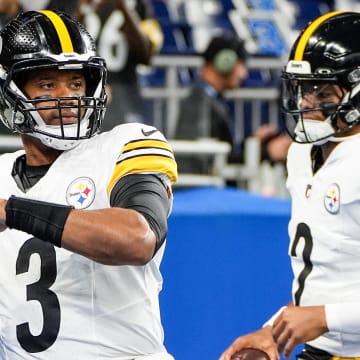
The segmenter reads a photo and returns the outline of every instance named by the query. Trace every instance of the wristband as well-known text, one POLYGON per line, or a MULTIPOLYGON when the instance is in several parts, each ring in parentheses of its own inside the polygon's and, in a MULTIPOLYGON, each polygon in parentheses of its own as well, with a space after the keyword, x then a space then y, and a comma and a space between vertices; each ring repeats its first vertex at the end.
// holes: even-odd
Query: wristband
POLYGON ((269 326, 273 326, 273 324, 275 320, 286 307, 287 306, 284 306, 282 307, 273 315, 272 316, 269 320, 264 323, 262 327, 265 328, 263 327, 269 326))
POLYGON ((6 214, 6 224, 11 230, 12 228, 26 232, 44 241, 53 243, 56 247, 61 247, 61 239, 65 223, 68 216, 73 207, 28 199, 19 197, 11 196, 8 200, 5 208, 6 214))

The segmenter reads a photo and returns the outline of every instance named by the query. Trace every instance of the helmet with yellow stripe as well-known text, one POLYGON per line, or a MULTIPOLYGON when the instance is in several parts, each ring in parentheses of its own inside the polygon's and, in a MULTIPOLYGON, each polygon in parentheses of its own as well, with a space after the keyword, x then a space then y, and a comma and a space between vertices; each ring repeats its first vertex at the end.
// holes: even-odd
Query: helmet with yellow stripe
POLYGON ((351 133, 351 129, 360 123, 360 42, 357 37, 360 32, 360 13, 345 11, 334 11, 323 15, 309 23, 296 40, 291 50, 288 62, 282 73, 282 109, 287 121, 287 127, 294 140, 300 142, 321 144, 327 141, 342 141, 351 133), (324 121, 319 126, 319 121, 311 121, 315 113, 322 114, 324 121))
POLYGON ((40 139, 47 146, 62 150, 73 148, 83 139, 90 138, 98 132, 104 115, 106 102, 105 84, 106 80, 106 68, 104 59, 96 55, 96 50, 93 40, 85 28, 66 14, 58 11, 43 10, 24 12, 7 24, 0 33, 0 118, 7 127, 16 132, 29 134, 40 139), (74 94, 66 98, 67 103, 72 103, 79 119, 76 124, 65 124, 62 120, 58 126, 49 126, 44 122, 39 113, 44 107, 49 108, 49 103, 53 104, 51 109, 59 111, 59 118, 62 119, 61 110, 64 98, 29 99, 22 86, 27 80, 30 73, 44 69, 53 69, 77 71, 84 75, 86 86, 86 94, 74 94))

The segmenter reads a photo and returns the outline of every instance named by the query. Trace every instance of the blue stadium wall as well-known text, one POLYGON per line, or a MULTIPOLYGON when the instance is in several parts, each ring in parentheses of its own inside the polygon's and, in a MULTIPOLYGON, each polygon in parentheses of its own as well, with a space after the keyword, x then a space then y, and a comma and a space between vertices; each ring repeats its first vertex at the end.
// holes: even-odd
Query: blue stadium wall
POLYGON ((291 281, 292 277, 288 255, 288 245, 287 226, 290 214, 290 200, 262 198, 237 189, 201 188, 203 189, 179 190, 175 191, 173 212, 169 220, 169 231, 166 251, 161 268, 164 279, 163 289, 160 296, 166 348, 175 356, 176 360, 216 360, 224 349, 238 336, 258 328, 281 306, 290 301, 291 281))

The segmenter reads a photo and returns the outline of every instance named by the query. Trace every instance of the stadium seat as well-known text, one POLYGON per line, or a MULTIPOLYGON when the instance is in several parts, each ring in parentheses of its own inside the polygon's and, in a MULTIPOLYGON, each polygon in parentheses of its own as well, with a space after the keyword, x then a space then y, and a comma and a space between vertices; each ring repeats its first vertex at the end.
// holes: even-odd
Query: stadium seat
POLYGON ((170 23, 173 20, 171 16, 170 17, 170 12, 166 1, 162 0, 152 0, 152 3, 154 11, 154 15, 157 20, 161 23, 168 22, 166 23, 170 23))
POLYGON ((193 54, 194 50, 192 44, 192 40, 189 36, 191 30, 188 25, 173 23, 160 23, 164 34, 164 43, 162 48, 160 51, 161 54, 193 54))
POLYGON ((289 50, 282 36, 279 31, 279 29, 274 21, 270 19, 248 19, 247 23, 251 33, 256 37, 258 46, 258 55, 267 56, 277 56, 281 57, 289 50))
POLYGON ((273 11, 277 10, 273 0, 247 0, 247 2, 250 8, 254 10, 273 11))

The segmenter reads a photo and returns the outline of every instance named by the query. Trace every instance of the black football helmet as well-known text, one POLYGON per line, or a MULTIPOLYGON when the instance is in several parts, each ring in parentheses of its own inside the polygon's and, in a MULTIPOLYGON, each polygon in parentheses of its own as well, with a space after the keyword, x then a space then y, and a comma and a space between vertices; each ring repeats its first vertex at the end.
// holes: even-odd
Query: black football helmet
POLYGON ((330 141, 340 141, 346 137, 334 137, 345 133, 360 123, 360 42, 357 37, 360 32, 360 13, 345 11, 333 11, 325 14, 310 22, 297 38, 291 50, 288 62, 282 73, 282 111, 285 117, 288 131, 296 142, 315 143, 330 141), (320 111, 324 115, 326 124, 328 128, 315 138, 307 133, 303 118, 304 112, 320 111), (300 104, 307 93, 312 92, 319 94, 336 87, 340 90, 339 101, 327 101, 325 96, 312 107, 304 107, 300 108, 300 104), (344 128, 338 129, 338 118, 345 124, 344 128), (302 135, 299 139, 299 131, 302 135))
POLYGON ((96 50, 93 40, 85 28, 66 14, 58 11, 43 10, 24 12, 7 24, 0 33, 0 118, 5 125, 12 130, 19 133, 26 133, 38 138, 47 146, 61 150, 73 148, 80 140, 92 137, 97 133, 104 117, 106 102, 105 84, 106 80, 106 68, 104 59, 96 55, 96 50), (29 99, 24 91, 23 86, 29 72, 47 68, 55 68, 61 70, 79 70, 84 74, 86 85, 86 96, 76 95, 64 98, 29 99), (79 121, 75 124, 61 124, 57 126, 47 126, 37 110, 45 109, 43 103, 47 102, 46 109, 58 109, 60 119, 62 119, 60 109, 66 99, 76 109, 79 121), (55 105, 49 108, 49 101, 55 105))

